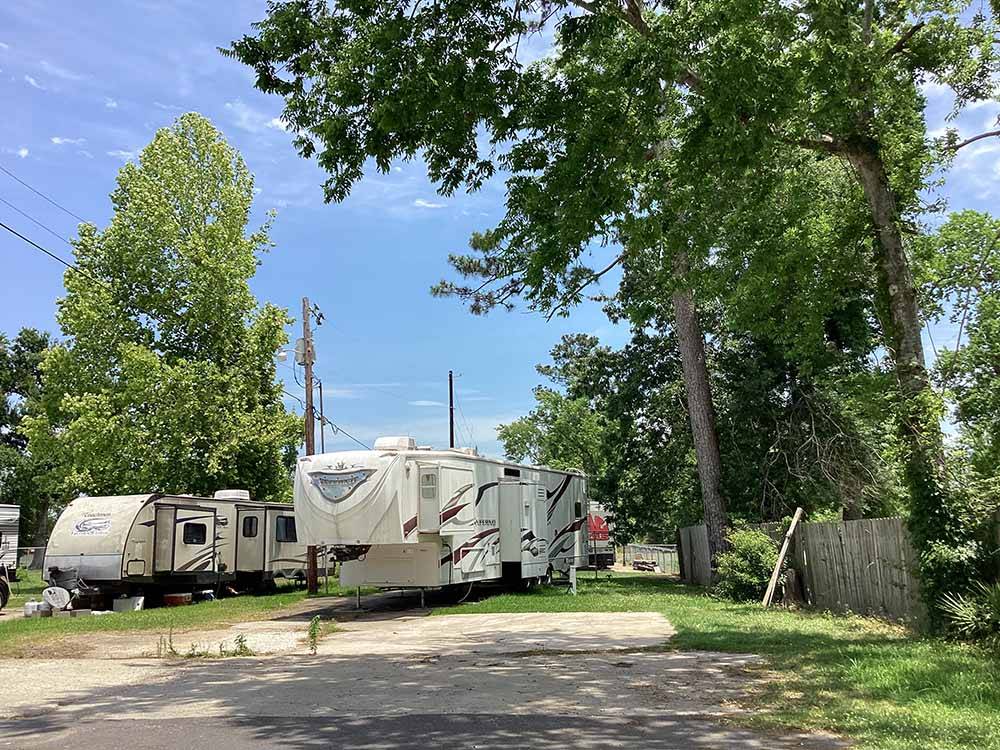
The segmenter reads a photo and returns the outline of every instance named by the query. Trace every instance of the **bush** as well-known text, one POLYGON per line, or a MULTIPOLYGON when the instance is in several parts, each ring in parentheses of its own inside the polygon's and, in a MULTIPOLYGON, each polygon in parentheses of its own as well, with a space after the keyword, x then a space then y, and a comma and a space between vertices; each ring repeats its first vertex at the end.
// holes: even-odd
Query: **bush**
POLYGON ((968 594, 946 594, 941 598, 940 609, 952 633, 961 638, 972 640, 979 640, 989 647, 1000 650, 1000 583, 987 584, 982 582, 976 582, 968 594))
POLYGON ((778 551, 774 541, 764 533, 753 529, 734 529, 728 535, 729 549, 717 557, 718 581, 715 589, 717 594, 735 601, 759 601, 763 598, 777 559, 778 551))

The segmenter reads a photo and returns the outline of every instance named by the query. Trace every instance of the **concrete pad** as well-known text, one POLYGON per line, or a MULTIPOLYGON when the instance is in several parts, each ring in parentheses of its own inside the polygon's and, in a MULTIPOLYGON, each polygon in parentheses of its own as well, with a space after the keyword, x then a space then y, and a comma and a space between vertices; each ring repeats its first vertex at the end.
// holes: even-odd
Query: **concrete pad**
POLYGON ((656 647, 664 644, 676 631, 660 613, 524 613, 518 614, 452 615, 436 617, 404 617, 390 620, 341 623, 337 632, 327 637, 320 645, 319 653, 332 656, 369 655, 401 656, 420 654, 454 655, 509 654, 546 651, 569 652, 597 652, 656 647))

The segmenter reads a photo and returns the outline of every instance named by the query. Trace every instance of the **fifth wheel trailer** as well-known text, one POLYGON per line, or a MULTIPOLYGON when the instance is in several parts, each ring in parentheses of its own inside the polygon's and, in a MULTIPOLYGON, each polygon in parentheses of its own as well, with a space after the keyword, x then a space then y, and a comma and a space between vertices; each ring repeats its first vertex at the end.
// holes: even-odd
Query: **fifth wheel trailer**
POLYGON ((16 575, 16 571, 18 556, 20 509, 19 505, 0 504, 0 572, 5 568, 12 577, 16 575))
POLYGON ((583 567, 588 561, 586 479, 581 473, 507 463, 479 456, 469 449, 419 449, 411 438, 378 438, 373 449, 304 456, 297 463, 294 491, 295 512, 307 543, 334 548, 343 562, 340 583, 349 586, 363 585, 387 588, 432 588, 497 580, 532 582, 545 579, 554 571, 567 573, 571 566, 583 567))
POLYGON ((287 504, 252 502, 244 491, 222 491, 212 498, 159 494, 149 494, 105 497, 80 497, 72 501, 59 517, 50 536, 42 571, 47 582, 91 596, 143 593, 149 595, 189 591, 226 584, 242 588, 258 588, 268 585, 276 577, 303 577, 306 563, 306 546, 300 541, 293 507, 287 504))

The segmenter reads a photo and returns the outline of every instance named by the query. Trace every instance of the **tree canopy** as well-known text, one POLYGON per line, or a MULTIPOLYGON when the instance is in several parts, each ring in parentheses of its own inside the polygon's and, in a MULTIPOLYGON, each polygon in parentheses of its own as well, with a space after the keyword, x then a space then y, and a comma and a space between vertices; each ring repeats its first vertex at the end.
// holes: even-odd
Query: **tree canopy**
POLYGON ((106 229, 82 223, 74 247, 77 268, 65 273, 66 296, 59 302, 58 320, 65 339, 49 350, 42 366, 46 386, 24 423, 31 450, 53 462, 44 480, 63 496, 81 492, 93 495, 159 491, 207 494, 224 487, 247 488, 256 499, 287 499, 299 430, 297 419, 283 408, 273 355, 286 341, 287 312, 270 304, 258 305, 248 286, 261 254, 269 248, 268 224, 248 232, 254 181, 242 159, 203 116, 188 113, 157 133, 135 162, 122 167, 112 199, 115 214, 106 229))

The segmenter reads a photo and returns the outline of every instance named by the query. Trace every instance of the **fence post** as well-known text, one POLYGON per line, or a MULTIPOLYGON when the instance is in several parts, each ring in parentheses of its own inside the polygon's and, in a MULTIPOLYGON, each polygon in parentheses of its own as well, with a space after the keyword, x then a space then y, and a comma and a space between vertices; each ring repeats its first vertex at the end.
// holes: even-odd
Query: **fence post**
POLYGON ((684 570, 683 536, 680 527, 676 527, 675 530, 676 548, 677 552, 678 572, 682 580, 687 580, 684 570))

